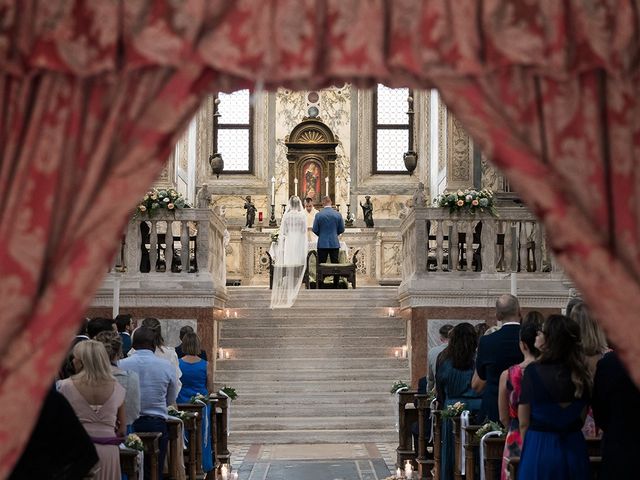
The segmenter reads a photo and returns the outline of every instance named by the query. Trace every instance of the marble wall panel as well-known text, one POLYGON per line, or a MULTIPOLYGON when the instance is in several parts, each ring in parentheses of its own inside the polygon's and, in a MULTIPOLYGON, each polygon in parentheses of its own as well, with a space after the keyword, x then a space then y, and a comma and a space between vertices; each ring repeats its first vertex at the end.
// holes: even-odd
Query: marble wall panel
POLYGON ((179 332, 182 327, 188 325, 192 327, 197 334, 197 319, 193 319, 159 319, 161 326, 162 334, 166 345, 173 347, 180 344, 179 336, 179 332))
MULTIPOLYGON (((376 219, 398 219, 406 213, 406 209, 412 198, 408 195, 371 195, 371 201, 374 207, 373 213, 374 223, 376 219)), ((357 202, 352 202, 351 211, 356 214, 356 218, 363 218, 362 210, 359 204, 363 204, 365 201, 365 195, 357 195, 357 202)))

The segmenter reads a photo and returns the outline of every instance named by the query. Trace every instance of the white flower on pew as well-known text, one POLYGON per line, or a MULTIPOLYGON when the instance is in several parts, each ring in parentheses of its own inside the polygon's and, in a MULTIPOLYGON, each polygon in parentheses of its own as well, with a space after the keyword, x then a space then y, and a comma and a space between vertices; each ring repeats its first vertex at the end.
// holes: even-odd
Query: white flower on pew
POLYGON ((143 451, 144 449, 144 445, 141 439, 138 435, 132 433, 127 436, 124 443, 126 447, 135 450, 139 451, 143 451))

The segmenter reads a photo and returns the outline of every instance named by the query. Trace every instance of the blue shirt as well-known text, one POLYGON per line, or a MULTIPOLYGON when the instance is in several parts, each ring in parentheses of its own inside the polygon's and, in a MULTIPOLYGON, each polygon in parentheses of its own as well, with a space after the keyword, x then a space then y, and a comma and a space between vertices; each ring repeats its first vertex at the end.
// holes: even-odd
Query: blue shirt
POLYGON ((151 350, 136 350, 133 355, 120 361, 118 365, 121 369, 137 372, 140 382, 140 416, 155 416, 167 418, 168 414, 167 405, 175 404, 177 395, 177 381, 175 368, 169 361, 159 358, 151 350))

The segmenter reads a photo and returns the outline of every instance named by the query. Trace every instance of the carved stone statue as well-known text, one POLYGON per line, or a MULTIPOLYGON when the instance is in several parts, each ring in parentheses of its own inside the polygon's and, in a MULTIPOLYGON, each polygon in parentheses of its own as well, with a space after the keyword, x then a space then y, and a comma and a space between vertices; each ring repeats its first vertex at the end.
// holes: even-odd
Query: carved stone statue
POLYGON ((252 228, 255 221, 255 217, 257 209, 251 200, 251 196, 246 196, 245 199, 244 209, 247 209, 246 216, 246 228, 252 228))
POLYGON ((419 182, 416 190, 413 195, 413 204, 414 208, 424 207, 426 204, 426 199, 424 189, 425 187, 423 182, 419 182))
POLYGON ((367 228, 374 228, 373 211, 373 205, 370 199, 370 196, 365 196, 365 204, 359 203, 363 211, 363 217, 365 224, 367 228))
POLYGON ((200 188, 196 196, 196 208, 209 208, 211 198, 211 194, 208 189, 208 186, 205 182, 200 188))

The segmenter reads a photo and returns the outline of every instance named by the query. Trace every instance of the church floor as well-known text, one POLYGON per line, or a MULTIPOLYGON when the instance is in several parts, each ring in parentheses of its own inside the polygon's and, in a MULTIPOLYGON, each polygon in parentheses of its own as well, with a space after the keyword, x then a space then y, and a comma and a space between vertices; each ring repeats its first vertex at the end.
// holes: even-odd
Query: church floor
POLYGON ((239 472, 239 480, 381 480, 389 476, 395 462, 395 449, 397 445, 384 443, 362 443, 358 444, 314 444, 230 445, 233 469, 239 472))

